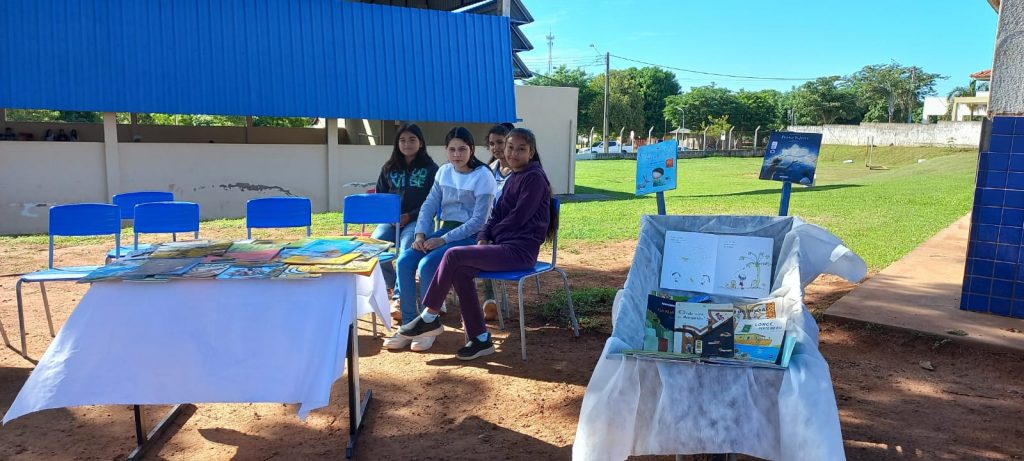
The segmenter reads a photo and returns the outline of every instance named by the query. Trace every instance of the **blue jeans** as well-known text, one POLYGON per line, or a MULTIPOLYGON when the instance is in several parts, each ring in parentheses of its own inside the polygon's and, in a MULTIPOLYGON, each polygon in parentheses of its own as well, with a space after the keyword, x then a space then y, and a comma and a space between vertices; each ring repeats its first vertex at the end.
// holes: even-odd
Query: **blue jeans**
MULTIPOLYGON (((470 245, 475 243, 472 236, 465 239, 445 244, 426 253, 412 249, 403 252, 399 255, 397 263, 397 289, 400 294, 402 321, 403 325, 414 320, 418 314, 422 298, 420 292, 425 290, 433 277, 447 249, 452 247, 470 245), (423 290, 416 290, 416 275, 418 271, 423 290)), ((449 229, 443 229, 425 236, 427 239, 439 237, 447 233, 449 229)))
MULTIPOLYGON (((395 226, 390 224, 384 224, 378 225, 372 234, 373 238, 395 242, 397 246, 399 254, 409 249, 415 237, 415 222, 411 222, 404 226, 401 230, 400 240, 396 242, 395 238, 395 226)), ((396 272, 393 260, 381 265, 381 271, 386 283, 387 288, 394 290, 393 300, 399 298, 399 291, 396 285, 396 272)))

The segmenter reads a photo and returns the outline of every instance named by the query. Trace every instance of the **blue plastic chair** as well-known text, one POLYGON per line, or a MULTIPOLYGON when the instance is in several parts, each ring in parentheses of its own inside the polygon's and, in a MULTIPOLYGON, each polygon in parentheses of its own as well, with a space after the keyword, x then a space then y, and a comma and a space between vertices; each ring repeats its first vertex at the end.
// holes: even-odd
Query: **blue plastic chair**
POLYGON ((137 250, 141 247, 138 242, 139 234, 160 233, 172 233, 172 241, 176 241, 176 233, 183 232, 192 232, 195 239, 199 238, 199 226, 200 214, 199 205, 193 202, 175 201, 157 202, 144 203, 136 205, 134 213, 134 239, 132 248, 137 250))
POLYGON ((307 237, 311 235, 311 200, 304 197, 266 197, 248 200, 246 207, 246 224, 247 238, 251 239, 251 229, 256 228, 273 228, 306 227, 307 237))
MULTIPOLYGON (((354 194, 345 197, 342 217, 343 221, 343 235, 348 235, 349 225, 361 225, 361 233, 365 235, 365 225, 370 224, 391 224, 395 226, 395 240, 396 252, 400 251, 399 238, 400 234, 401 200, 400 195, 385 193, 374 193, 372 194, 354 194)), ((375 314, 371 314, 373 335, 377 337, 377 319, 375 314)), ((377 263, 384 263, 391 259, 379 258, 377 263)))
POLYGON ((135 216, 135 206, 141 203, 175 201, 174 193, 165 191, 138 191, 136 192, 131 192, 116 194, 112 197, 112 203, 120 208, 120 215, 122 220, 134 220, 135 216))
MULTIPOLYGON (((27 350, 21 286, 24 282, 39 282, 51 338, 55 334, 44 283, 60 281, 76 281, 101 266, 54 267, 54 239, 58 236, 82 236, 115 235, 115 249, 120 248, 120 214, 118 206, 110 204, 85 203, 53 206, 49 211, 49 231, 48 268, 23 275, 16 281, 16 295, 22 355, 27 358, 27 350)), ((116 249, 115 256, 120 256, 116 249)))
MULTIPOLYGON (((557 252, 558 230, 556 229, 552 244, 552 254, 550 262, 538 261, 532 270, 508 271, 482 271, 476 276, 480 279, 517 282, 518 288, 518 296, 522 359, 527 360, 525 329, 524 297, 523 282, 530 277, 538 277, 538 284, 540 275, 549 272, 556 272, 562 277, 567 297, 567 306, 574 336, 579 337, 579 328, 573 305, 570 288, 568 282, 566 273, 556 266, 557 260, 557 252)), ((551 198, 551 206, 555 207, 556 213, 560 213, 560 201, 556 198, 551 198)), ((498 309, 500 327, 504 330, 504 322, 502 309, 498 309)), ((507 304, 507 294, 503 283, 502 285, 502 294, 505 306, 507 304)))
MULTIPOLYGON (((164 191, 139 191, 116 194, 112 197, 111 203, 118 206, 120 210, 120 219, 125 220, 134 221, 135 217, 135 206, 144 203, 154 202, 175 201, 174 196, 172 192, 164 191)), ((145 244, 141 246, 130 247, 126 246, 122 248, 110 250, 107 255, 107 261, 115 258, 115 253, 126 254, 133 249, 148 249, 151 245, 145 244)))

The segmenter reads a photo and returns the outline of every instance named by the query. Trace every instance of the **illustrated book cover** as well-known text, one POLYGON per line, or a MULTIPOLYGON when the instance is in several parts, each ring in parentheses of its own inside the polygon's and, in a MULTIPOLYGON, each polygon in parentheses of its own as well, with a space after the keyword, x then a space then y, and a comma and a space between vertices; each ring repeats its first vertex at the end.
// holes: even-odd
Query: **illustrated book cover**
POLYGON ((244 240, 232 243, 228 249, 224 254, 225 258, 243 261, 268 261, 274 258, 282 249, 288 243, 269 240, 244 240))
POLYGON ((673 347, 675 351, 699 355, 703 357, 724 357, 728 358, 734 356, 734 340, 733 335, 735 326, 734 309, 732 304, 715 304, 678 302, 675 307, 675 323, 673 341, 673 347))
POLYGON ((771 282, 774 241, 770 238, 673 231, 666 231, 660 282, 661 288, 751 298, 767 297, 771 282))
POLYGON ((809 186, 813 185, 815 172, 823 135, 819 133, 775 132, 770 135, 767 145, 759 179, 789 182, 809 186))
POLYGON ((786 331, 786 319, 779 318, 769 319, 741 319, 737 320, 735 336, 736 358, 767 363, 776 363, 783 344, 786 331))

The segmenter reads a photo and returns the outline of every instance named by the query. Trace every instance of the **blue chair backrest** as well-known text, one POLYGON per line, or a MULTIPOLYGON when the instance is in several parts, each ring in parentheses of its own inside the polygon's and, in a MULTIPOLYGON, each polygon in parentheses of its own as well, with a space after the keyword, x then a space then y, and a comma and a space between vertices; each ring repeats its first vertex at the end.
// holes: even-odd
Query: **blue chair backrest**
POLYGON ((311 217, 311 200, 304 197, 266 197, 248 200, 246 208, 246 218, 247 236, 251 238, 251 228, 259 228, 307 227, 307 235, 310 235, 311 217))
POLYGON ((192 202, 185 202, 166 201, 137 204, 135 208, 134 230, 136 234, 143 233, 161 233, 198 232, 200 215, 199 205, 192 202))
POLYGON ((137 192, 132 192, 117 194, 112 197, 112 203, 120 208, 120 219, 134 219, 135 206, 142 203, 155 202, 175 201, 174 196, 172 192, 160 191, 139 191, 137 192))
POLYGON ((375 193, 373 194, 356 194, 345 197, 344 201, 343 224, 346 228, 350 224, 390 224, 399 222, 401 214, 401 204, 399 195, 386 193, 375 193))
POLYGON ((81 236, 114 235, 118 249, 120 245, 120 238, 121 224, 119 207, 111 204, 93 203, 83 203, 52 206, 49 211, 49 250, 48 267, 53 268, 53 246, 55 236, 81 236))

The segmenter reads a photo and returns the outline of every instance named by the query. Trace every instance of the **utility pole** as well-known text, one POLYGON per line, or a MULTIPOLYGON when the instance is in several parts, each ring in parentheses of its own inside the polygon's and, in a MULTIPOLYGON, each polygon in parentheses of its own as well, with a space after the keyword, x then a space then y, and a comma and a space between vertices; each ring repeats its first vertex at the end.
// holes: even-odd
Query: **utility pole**
POLYGON ((912 116, 917 94, 916 79, 916 66, 911 66, 911 82, 912 80, 910 100, 908 100, 908 104, 907 123, 912 123, 912 116))
POLYGON ((554 37, 550 30, 549 33, 546 37, 549 50, 547 70, 547 75, 550 76, 552 71, 552 53, 554 37))
POLYGON ((609 144, 608 132, 609 128, 609 99, 610 77, 610 52, 606 52, 605 57, 605 73, 604 92, 603 123, 604 153, 608 154, 609 144))

